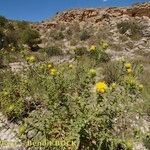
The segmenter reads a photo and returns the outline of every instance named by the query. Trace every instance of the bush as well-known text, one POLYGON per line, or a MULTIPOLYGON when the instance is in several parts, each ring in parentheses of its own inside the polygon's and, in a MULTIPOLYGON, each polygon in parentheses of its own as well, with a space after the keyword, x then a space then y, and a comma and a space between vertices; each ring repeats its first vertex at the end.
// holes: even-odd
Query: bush
POLYGON ((102 62, 106 63, 107 62, 110 60, 110 56, 106 53, 106 49, 108 48, 108 43, 104 41, 103 41, 99 44, 101 45, 95 46, 97 45, 92 45, 90 49, 90 57, 96 61, 96 64, 98 64, 102 62))
POLYGON ((9 21, 5 18, 6 17, 0 16, 0 25, 1 27, 5 27, 5 26, 8 22, 9 21))
POLYGON ((62 31, 57 31, 56 34, 53 35, 53 38, 56 40, 60 40, 64 39, 64 33, 63 35, 62 31))
POLYGON ((125 76, 130 74, 131 75, 135 76, 139 78, 139 74, 142 74, 143 70, 143 69, 140 64, 135 63, 129 64, 133 67, 126 68, 125 65, 128 64, 124 59, 120 59, 119 61, 115 61, 110 63, 107 63, 104 67, 105 81, 106 79, 107 83, 111 84, 112 83, 119 83, 124 80, 125 76), (131 72, 127 72, 130 71, 127 69, 130 69, 131 72))
POLYGON ((29 23, 25 21, 18 21, 17 24, 18 28, 22 30, 24 30, 28 28, 29 28, 29 23))
POLYGON ((51 46, 47 48, 46 47, 45 51, 49 57, 52 56, 56 56, 64 54, 63 53, 61 49, 59 47, 55 46, 51 46))
MULTIPOLYGON (((85 60, 85 57, 81 57, 78 62, 69 67, 68 64, 61 64, 57 66, 53 64, 42 64, 36 65, 32 64, 29 69, 25 69, 18 74, 11 74, 11 72, 6 71, 2 83, 2 90, 0 93, 0 109, 10 120, 14 119, 23 120, 22 125, 20 125, 19 133, 18 135, 22 141, 26 143, 30 138, 33 142, 36 141, 66 141, 69 143, 63 146, 59 145, 43 145, 43 149, 50 149, 54 150, 57 149, 64 150, 69 148, 82 150, 95 149, 106 150, 116 149, 122 147, 127 149, 132 146, 130 141, 126 141, 132 134, 130 136, 125 134, 129 128, 126 120, 120 122, 123 118, 124 114, 128 115, 128 113, 132 112, 133 107, 139 99, 141 91, 137 85, 134 89, 134 92, 130 92, 133 90, 133 85, 129 84, 123 79, 118 81, 115 85, 100 81, 96 85, 96 78, 100 77, 93 68, 93 62, 85 60), (89 71, 91 74, 91 67, 94 72, 94 76, 89 76, 89 71), (117 124, 120 128, 116 129, 117 124), (124 135, 124 138, 121 136, 124 135)), ((138 83, 137 77, 132 74, 133 79, 138 83)), ((128 64, 124 66, 128 68, 132 66, 128 64)), ((131 77, 128 73, 127 77, 131 77)), ((130 132, 133 132, 132 128, 130 132)))
POLYGON ((128 36, 131 37, 133 39, 140 39, 138 38, 142 37, 142 32, 143 26, 139 25, 137 22, 133 21, 123 21, 125 22, 121 22, 117 24, 117 28, 118 28, 120 33, 123 34, 124 34, 128 31, 132 32, 130 33, 132 34, 128 36))
POLYGON ((150 148, 150 134, 147 134, 144 138, 143 140, 144 144, 145 147, 149 150, 150 148))
POLYGON ((32 49, 30 50, 34 49, 34 45, 35 45, 39 44, 40 40, 39 42, 39 37, 40 37, 38 32, 29 28, 28 28, 24 30, 23 30, 21 34, 21 37, 23 44, 26 44, 32 49))
POLYGON ((87 49, 86 47, 79 47, 74 50, 75 54, 75 58, 77 56, 82 56, 88 54, 87 49))
POLYGON ((81 41, 85 41, 90 38, 90 33, 88 31, 84 30, 81 32, 80 39, 81 41))

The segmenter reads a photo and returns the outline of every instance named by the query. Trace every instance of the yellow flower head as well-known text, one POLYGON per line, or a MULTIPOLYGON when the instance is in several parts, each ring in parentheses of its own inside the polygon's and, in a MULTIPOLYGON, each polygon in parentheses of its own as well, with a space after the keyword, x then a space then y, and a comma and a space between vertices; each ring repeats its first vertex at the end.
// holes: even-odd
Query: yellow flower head
POLYGON ((55 76, 59 73, 58 72, 57 70, 53 68, 53 69, 50 70, 50 74, 53 76, 55 76))
POLYGON ((89 70, 89 74, 91 77, 95 77, 96 75, 96 70, 95 69, 91 69, 89 70))
POLYGON ((106 83, 104 82, 98 82, 96 85, 96 91, 100 93, 104 93, 107 89, 108 88, 106 83))
POLYGON ((36 62, 34 61, 36 60, 34 56, 30 56, 29 58, 28 56, 26 60, 30 63, 36 62))
POLYGON ((47 66, 49 70, 50 69, 53 67, 52 64, 48 64, 47 66))
POLYGON ((126 69, 131 69, 132 67, 133 66, 129 63, 125 63, 124 65, 126 69))
POLYGON ((91 45, 90 50, 91 51, 96 51, 96 46, 95 45, 91 45))
POLYGON ((132 73, 132 69, 130 67, 128 70, 127 68, 127 73, 130 73, 128 74, 132 73))

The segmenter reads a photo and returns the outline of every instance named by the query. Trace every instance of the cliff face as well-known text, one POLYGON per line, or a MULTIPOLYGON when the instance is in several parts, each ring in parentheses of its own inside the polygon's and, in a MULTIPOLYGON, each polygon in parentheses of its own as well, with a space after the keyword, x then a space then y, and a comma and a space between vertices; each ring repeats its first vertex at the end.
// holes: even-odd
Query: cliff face
POLYGON ((89 9, 79 9, 67 11, 59 14, 55 17, 54 18, 55 21, 59 21, 70 22, 75 20, 80 22, 81 21, 88 21, 92 19, 93 19, 95 23, 96 23, 102 20, 106 17, 110 16, 111 17, 115 17, 125 15, 129 15, 131 17, 140 17, 145 16, 150 17, 150 4, 144 4, 142 5, 138 5, 128 8, 111 8, 89 9))
POLYGON ((131 7, 123 8, 116 8, 118 7, 110 8, 98 8, 96 9, 92 8, 88 9, 77 9, 66 11, 59 13, 51 20, 42 21, 41 23, 34 25, 33 24, 33 28, 39 31, 45 29, 56 28, 58 24, 62 23, 66 23, 79 22, 79 23, 86 22, 89 24, 94 24, 92 25, 98 24, 102 24, 103 21, 109 21, 115 19, 125 18, 146 17, 150 18, 150 3, 145 3, 147 4, 136 5, 131 7))

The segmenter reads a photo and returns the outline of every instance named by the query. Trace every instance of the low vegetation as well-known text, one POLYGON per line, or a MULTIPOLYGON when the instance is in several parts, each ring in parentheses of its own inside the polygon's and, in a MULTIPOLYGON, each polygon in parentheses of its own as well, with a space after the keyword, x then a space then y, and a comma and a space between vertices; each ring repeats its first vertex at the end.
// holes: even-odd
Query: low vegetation
POLYGON ((144 27, 137 22, 135 21, 124 21, 119 23, 118 22, 117 26, 119 30, 120 33, 123 34, 124 34, 128 31, 129 32, 128 36, 133 39, 137 40, 141 38, 142 36, 142 28, 144 27))

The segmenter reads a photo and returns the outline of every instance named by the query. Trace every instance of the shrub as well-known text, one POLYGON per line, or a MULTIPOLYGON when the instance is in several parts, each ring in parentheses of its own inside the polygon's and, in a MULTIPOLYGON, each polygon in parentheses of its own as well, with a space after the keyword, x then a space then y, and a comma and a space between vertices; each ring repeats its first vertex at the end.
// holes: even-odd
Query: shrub
POLYGON ((80 39, 81 41, 85 41, 90 38, 90 33, 88 31, 84 30, 81 32, 80 39))
POLYGON ((18 21, 17 23, 17 27, 22 30, 24 30, 28 28, 29 28, 29 23, 25 21, 18 21))
MULTIPOLYGON (((120 82, 125 78, 123 77, 129 73, 127 71, 129 70, 125 67, 125 63, 126 64, 124 59, 120 59, 120 60, 109 63, 108 63, 103 67, 106 69, 104 69, 105 79, 109 84, 113 83, 120 82)), ((136 76, 140 73, 141 75, 141 69, 143 68, 141 68, 135 64, 132 66, 132 64, 129 64, 133 67, 129 67, 129 69, 132 69, 132 72, 131 73, 136 76), (134 72, 134 70, 138 71, 139 72, 134 72)))
POLYGON ((88 52, 87 53, 87 48, 85 47, 79 47, 74 50, 75 54, 75 58, 77 56, 82 56, 87 54, 88 52))
POLYGON ((150 134, 147 134, 144 138, 143 140, 144 144, 145 147, 149 150, 150 148, 150 134))
POLYGON ((55 46, 51 46, 45 49, 45 50, 48 56, 56 56, 64 54, 63 53, 61 49, 59 47, 55 46))
POLYGON ((107 54, 105 50, 109 47, 108 46, 107 42, 103 41, 100 43, 101 44, 97 46, 93 45, 90 47, 90 57, 96 61, 96 64, 98 64, 102 62, 108 62, 110 60, 110 56, 107 54))
POLYGON ((62 31, 57 31, 53 36, 54 39, 56 40, 60 40, 64 39, 64 33, 63 35, 62 31))
POLYGON ((35 45, 39 44, 40 40, 39 42, 39 37, 40 37, 38 32, 29 28, 28 28, 24 30, 23 30, 21 34, 21 37, 23 44, 27 44, 31 49, 32 50, 34 50, 34 45, 35 45))
POLYGON ((118 28, 120 33, 123 34, 125 34, 127 30, 128 32, 130 29, 131 35, 128 35, 133 39, 140 39, 138 38, 142 37, 142 32, 143 26, 139 25, 137 22, 133 21, 123 21, 125 22, 121 22, 117 24, 117 28, 118 28))
POLYGON ((8 21, 5 17, 1 16, 0 17, 0 26, 3 27, 8 23, 8 21))

